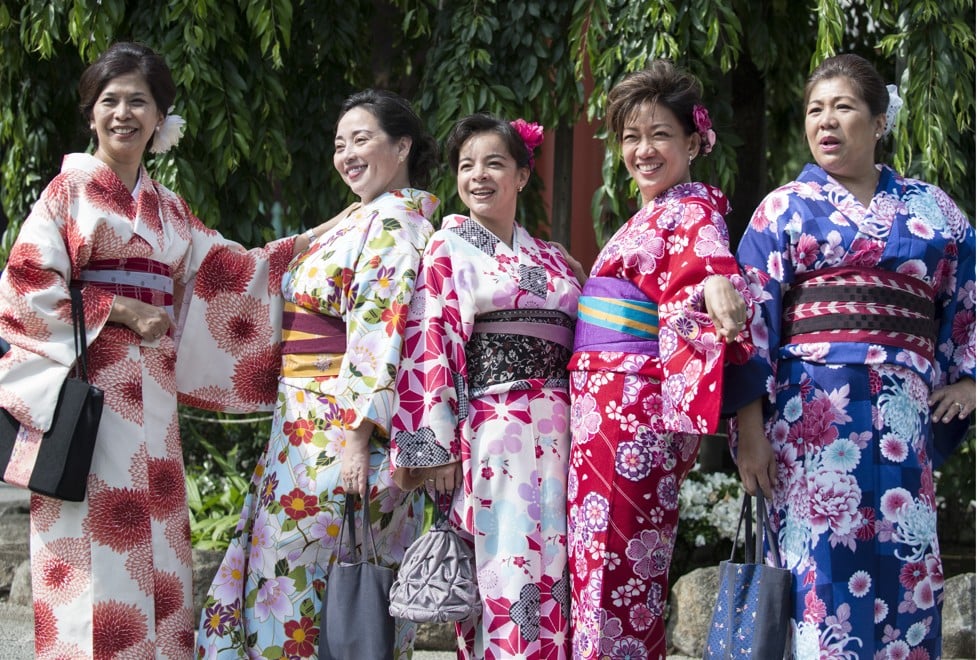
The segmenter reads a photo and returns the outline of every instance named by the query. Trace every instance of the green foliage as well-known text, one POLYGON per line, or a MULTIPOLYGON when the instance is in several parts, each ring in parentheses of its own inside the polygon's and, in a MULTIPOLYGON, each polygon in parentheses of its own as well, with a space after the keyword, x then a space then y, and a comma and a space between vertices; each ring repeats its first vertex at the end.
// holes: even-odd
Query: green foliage
POLYGON ((299 3, 288 0, 225 2, 221 0, 176 0, 166 3, 132 3, 121 0, 95 0, 51 3, 38 0, 0 0, 0 157, 0 203, 11 224, 0 250, 2 264, 18 227, 41 190, 58 171, 63 153, 86 150, 91 145, 77 107, 76 85, 82 69, 115 40, 141 40, 159 52, 169 64, 179 89, 174 111, 187 119, 187 130, 178 150, 146 159, 152 175, 181 194, 207 225, 247 244, 256 244, 329 218, 346 205, 349 193, 332 169, 333 125, 341 100, 354 89, 372 84, 369 61, 350 57, 366 40, 373 10, 370 1, 299 3))
POLYGON ((976 469, 975 465, 976 449, 976 425, 970 430, 968 438, 936 473, 936 491, 938 510, 938 518, 937 523, 940 536, 940 546, 967 544, 974 545, 976 533, 976 469))
POLYGON ((186 484, 191 522, 191 540, 194 547, 200 549, 225 549, 238 522, 256 463, 269 438, 271 416, 244 417, 201 412, 190 408, 180 408, 180 429, 184 450, 186 470, 186 484))
MULTIPOLYGON (((419 111, 433 134, 442 139, 447 135, 453 123, 465 115, 485 111, 507 119, 523 118, 541 123, 546 129, 553 129, 563 122, 574 123, 581 105, 582 87, 575 75, 567 38, 570 15, 568 3, 563 0, 519 1, 491 0, 449 3, 426 0, 397 0, 396 4, 405 16, 404 30, 409 36, 408 46, 425 53, 416 97, 419 111)), ((540 194, 525 194, 520 196, 518 216, 526 227, 540 234, 547 232, 547 216, 540 194)), ((463 211, 455 195, 455 181, 452 173, 443 172, 433 190, 443 201, 443 213, 463 211)), ((532 177, 529 192, 540 190, 540 179, 532 177)))
MULTIPOLYGON (((841 0, 818 0, 814 3, 699 0, 693 2, 577 0, 573 8, 570 38, 579 76, 590 70, 597 84, 586 102, 588 118, 602 117, 608 92, 624 74, 643 68, 652 58, 667 57, 692 70, 704 83, 706 100, 718 134, 718 146, 709 158, 696 161, 692 177, 718 185, 731 195, 756 172, 740 171, 736 156, 749 126, 764 122, 763 167, 767 190, 795 177, 810 156, 802 137, 802 90, 809 71, 827 56, 839 52, 857 52, 871 60, 886 79, 898 82, 906 103, 892 140, 893 163, 900 172, 932 182, 948 191, 970 218, 975 212, 975 64, 974 3, 966 1, 910 0, 887 2, 852 3, 841 0), (762 77, 765 114, 739 115, 745 93, 734 84, 741 74, 762 77)), ((635 204, 635 192, 614 155, 603 165, 603 186, 596 192, 592 207, 597 236, 602 244, 629 215, 635 204)))

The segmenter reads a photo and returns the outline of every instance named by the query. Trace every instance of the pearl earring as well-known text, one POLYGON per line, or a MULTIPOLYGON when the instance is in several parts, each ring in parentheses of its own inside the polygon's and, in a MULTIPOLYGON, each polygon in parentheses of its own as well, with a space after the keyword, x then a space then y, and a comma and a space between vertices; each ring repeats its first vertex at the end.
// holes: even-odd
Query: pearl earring
POLYGON ((879 132, 876 132, 875 135, 876 140, 880 139, 881 135, 879 132))
POLYGON ((689 164, 693 163, 693 161, 695 157, 694 155, 689 155, 689 164))

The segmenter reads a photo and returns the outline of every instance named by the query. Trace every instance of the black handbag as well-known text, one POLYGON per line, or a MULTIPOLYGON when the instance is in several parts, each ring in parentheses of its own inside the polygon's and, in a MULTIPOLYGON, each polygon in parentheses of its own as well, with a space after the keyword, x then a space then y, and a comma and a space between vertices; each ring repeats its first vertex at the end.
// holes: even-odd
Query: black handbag
MULTIPOLYGON (((51 427, 43 436, 27 487, 31 491, 63 500, 79 502, 84 500, 104 399, 103 391, 87 382, 87 353, 83 304, 79 289, 70 288, 76 358, 73 373, 69 373, 60 391, 51 427)), ((0 480, 9 464, 20 428, 19 422, 5 408, 0 410, 0 480)))
POLYGON ((340 534, 337 543, 338 555, 344 541, 344 527, 348 530, 348 544, 351 562, 341 562, 338 558, 329 570, 321 608, 318 660, 388 660, 394 657, 395 622, 389 613, 389 592, 394 579, 393 569, 379 565, 366 500, 362 504, 363 549, 358 560, 355 535, 356 496, 347 495, 340 534), (373 549, 374 561, 368 561, 366 554, 369 546, 373 549))
POLYGON ((792 576, 790 570, 766 565, 763 556, 763 535, 764 533, 779 564, 779 554, 776 540, 769 527, 763 495, 756 495, 756 528, 753 558, 750 549, 753 545, 751 508, 752 496, 746 493, 743 500, 742 513, 730 559, 719 564, 719 588, 703 656, 704 660, 729 660, 733 658, 750 658, 754 660, 778 660, 784 657, 787 651, 789 624, 792 614, 792 576), (745 521, 745 563, 735 563, 735 546, 741 530, 742 519, 745 521))

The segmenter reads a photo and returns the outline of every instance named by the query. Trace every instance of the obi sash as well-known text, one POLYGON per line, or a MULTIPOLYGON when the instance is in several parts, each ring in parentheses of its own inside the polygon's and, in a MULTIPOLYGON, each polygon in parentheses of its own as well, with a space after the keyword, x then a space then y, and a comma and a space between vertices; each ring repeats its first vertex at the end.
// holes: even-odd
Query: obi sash
MULTIPOLYGON (((117 295, 136 299, 148 304, 165 309, 170 316, 174 316, 173 298, 174 284, 169 264, 143 258, 123 258, 90 261, 79 274, 77 279, 72 281, 73 286, 93 286, 117 295)), ((167 334, 173 334, 170 328, 167 334)))
POLYGON ((339 366, 346 349, 346 324, 343 319, 318 313, 290 302, 285 302, 282 321, 282 374, 287 377, 303 377, 334 376, 339 373, 339 366))
POLYGON ((653 302, 636 286, 625 280, 609 277, 594 277, 587 280, 580 298, 574 344, 575 352, 597 352, 608 351, 659 356, 659 317, 657 304, 653 302))
POLYGON ((847 342, 878 343, 911 351, 933 360, 937 330, 935 302, 932 291, 926 282, 908 275, 865 267, 843 266, 818 270, 802 276, 784 295, 782 334, 782 343, 827 342, 847 342))
POLYGON ((137 299, 148 304, 165 308, 172 313, 174 283, 172 278, 170 266, 164 263, 144 258, 125 258, 119 259, 90 261, 74 282, 84 283, 123 296, 137 299))
POLYGON ((568 378, 566 366, 571 354, 573 321, 569 316, 557 310, 519 309, 495 311, 478 316, 475 321, 472 334, 466 346, 468 398, 478 398, 492 386, 534 379, 544 380, 547 387, 568 387, 568 378))

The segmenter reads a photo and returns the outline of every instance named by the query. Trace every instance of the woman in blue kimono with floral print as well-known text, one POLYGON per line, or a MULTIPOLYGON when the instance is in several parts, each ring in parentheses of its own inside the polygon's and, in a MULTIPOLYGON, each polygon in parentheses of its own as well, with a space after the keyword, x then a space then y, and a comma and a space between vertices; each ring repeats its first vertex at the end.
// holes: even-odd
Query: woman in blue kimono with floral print
POLYGON ((808 164, 797 179, 771 192, 757 208, 736 254, 763 303, 763 313, 755 316, 753 334, 759 353, 751 363, 729 371, 726 392, 743 394, 732 443, 744 488, 771 497, 770 518, 778 534, 782 562, 794 576, 793 653, 795 658, 940 658, 943 578, 936 528, 936 501, 933 467, 962 438, 975 406, 975 230, 949 197, 935 186, 904 177, 876 161, 876 148, 889 130, 900 102, 866 59, 843 54, 824 61, 811 76, 805 90, 805 132, 815 164, 808 164))

